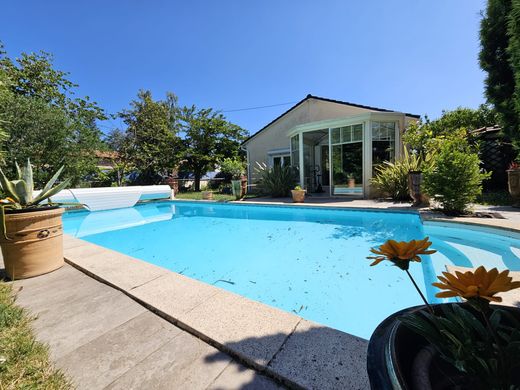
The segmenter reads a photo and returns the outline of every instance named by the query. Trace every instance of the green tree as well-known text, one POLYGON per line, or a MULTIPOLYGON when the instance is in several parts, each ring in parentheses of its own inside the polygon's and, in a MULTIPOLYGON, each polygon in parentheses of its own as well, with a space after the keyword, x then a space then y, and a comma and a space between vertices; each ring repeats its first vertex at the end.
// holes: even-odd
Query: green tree
POLYGON ((136 168, 138 175, 134 183, 145 184, 156 184, 161 182, 162 178, 170 173, 172 169, 176 167, 179 161, 182 144, 178 136, 179 126, 177 99, 174 94, 168 92, 166 100, 153 101, 151 91, 139 91, 137 99, 130 103, 131 109, 122 111, 119 115, 127 126, 125 137, 123 144, 124 148, 120 151, 122 158, 136 168))
POLYGON ((238 126, 227 121, 223 115, 210 109, 198 109, 194 106, 182 108, 182 128, 185 135, 183 140, 185 151, 182 167, 194 174, 194 183, 195 191, 200 191, 200 180, 203 174, 211 170, 215 170, 217 163, 225 158, 236 158, 241 156, 240 147, 240 142, 245 138, 246 134, 245 130, 238 126))
POLYGON ((518 12, 519 5, 517 0, 514 1, 515 12, 512 14, 513 6, 512 0, 488 0, 487 7, 481 21, 480 35, 481 49, 479 56, 480 66, 487 74, 485 81, 485 92, 488 102, 492 104, 500 115, 504 134, 507 139, 517 143, 520 137, 519 130, 520 118, 518 106, 515 102, 515 93, 520 87, 516 82, 520 78, 518 46, 518 12), (512 33, 515 39, 510 40, 512 33))
MULTIPOLYGON (((0 43, 0 73, 7 81, 8 94, 0 99, 0 111, 3 116, 4 126, 10 135, 5 143, 6 149, 6 159, 22 161, 29 157, 35 165, 35 185, 42 185, 59 166, 65 165, 64 177, 69 177, 74 185, 78 185, 86 176, 96 171, 96 160, 94 151, 100 147, 100 132, 95 122, 106 119, 104 111, 87 97, 81 98, 75 96, 76 85, 67 78, 68 73, 54 69, 51 55, 44 52, 28 54, 24 53, 16 60, 10 59, 0 43)), ((13 164, 7 164, 5 168, 12 175, 13 164)))
POLYGON ((427 116, 423 122, 412 123, 406 131, 404 135, 404 142, 412 149, 422 152, 428 147, 427 144, 432 142, 432 139, 458 137, 461 130, 471 141, 471 131, 483 127, 490 127, 499 124, 500 119, 496 111, 489 105, 481 105, 476 109, 461 107, 452 110, 447 110, 443 112, 440 118, 431 121, 427 116))

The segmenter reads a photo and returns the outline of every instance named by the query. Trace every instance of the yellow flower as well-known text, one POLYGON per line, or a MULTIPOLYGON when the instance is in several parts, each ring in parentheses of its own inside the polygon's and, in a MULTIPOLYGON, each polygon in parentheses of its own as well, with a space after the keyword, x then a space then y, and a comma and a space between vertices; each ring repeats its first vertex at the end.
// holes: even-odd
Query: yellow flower
POLYGON ((379 249, 375 248, 371 248, 371 252, 380 256, 371 256, 367 258, 376 260, 370 265, 373 266, 384 260, 389 260, 401 269, 406 270, 408 269, 410 260, 411 261, 421 262, 419 255, 428 255, 436 252, 436 250, 428 250, 431 244, 428 236, 422 240, 415 240, 398 242, 394 240, 389 240, 382 244, 379 249))
POLYGON ((512 281, 512 277, 509 276, 509 270, 499 272, 495 267, 488 272, 482 265, 474 271, 468 271, 464 273, 456 271, 454 276, 447 272, 443 272, 443 276, 437 276, 442 283, 433 283, 434 286, 444 291, 437 293, 435 297, 443 298, 459 296, 466 299, 481 298, 488 300, 488 301, 501 302, 503 298, 495 296, 498 292, 506 292, 520 287, 520 281, 512 281))

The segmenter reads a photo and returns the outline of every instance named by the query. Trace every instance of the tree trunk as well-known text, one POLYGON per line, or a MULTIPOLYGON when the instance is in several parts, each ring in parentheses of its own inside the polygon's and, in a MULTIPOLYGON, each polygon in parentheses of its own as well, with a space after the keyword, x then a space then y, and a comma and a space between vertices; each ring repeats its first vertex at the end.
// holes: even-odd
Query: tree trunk
POLYGON ((195 190, 196 192, 200 191, 200 182, 202 174, 199 172, 194 172, 194 184, 195 190))

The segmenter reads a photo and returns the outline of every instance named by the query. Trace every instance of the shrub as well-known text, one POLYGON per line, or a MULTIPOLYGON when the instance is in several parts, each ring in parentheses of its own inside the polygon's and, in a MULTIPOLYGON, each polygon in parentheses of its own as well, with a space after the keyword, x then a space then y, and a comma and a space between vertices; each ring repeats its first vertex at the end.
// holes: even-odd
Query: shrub
POLYGON ((237 159, 228 158, 224 158, 223 160, 219 162, 221 172, 226 175, 230 175, 232 179, 237 180, 241 178, 245 171, 245 165, 241 160, 237 159))
POLYGON ((275 166, 270 168, 265 164, 259 164, 258 161, 255 170, 260 176, 258 187, 261 192, 272 196, 273 197, 283 197, 288 196, 296 183, 296 171, 293 167, 287 166, 275 166))
POLYGON ((442 142, 433 158, 432 163, 424 172, 424 189, 429 195, 440 203, 445 212, 452 214, 460 214, 465 212, 470 203, 473 203, 482 191, 482 182, 489 177, 491 173, 481 172, 479 156, 469 144, 467 139, 455 138, 453 139, 447 139, 442 142))
POLYGON ((408 173, 411 171, 416 171, 421 169, 422 159, 415 154, 409 153, 405 148, 403 154, 403 155, 394 162, 390 162, 386 161, 375 168, 376 174, 372 180, 372 184, 381 191, 389 195, 394 200, 409 200, 408 173))

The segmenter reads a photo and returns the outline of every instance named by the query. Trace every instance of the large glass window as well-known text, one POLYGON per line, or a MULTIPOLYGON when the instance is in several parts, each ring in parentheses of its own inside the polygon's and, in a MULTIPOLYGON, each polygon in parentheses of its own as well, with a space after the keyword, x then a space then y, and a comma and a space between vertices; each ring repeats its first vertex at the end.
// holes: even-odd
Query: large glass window
POLYGON ((299 168, 299 133, 291 138, 291 165, 296 168, 299 168))
POLYGON ((332 153, 332 166, 333 194, 352 194, 361 195, 363 192, 363 124, 357 124, 338 128, 331 129, 332 153))
POLYGON ((373 168, 385 161, 393 161, 395 157, 395 144, 396 122, 372 122, 371 129, 372 127, 372 164, 373 168))

